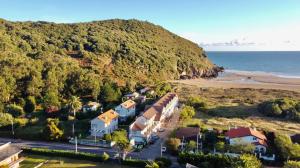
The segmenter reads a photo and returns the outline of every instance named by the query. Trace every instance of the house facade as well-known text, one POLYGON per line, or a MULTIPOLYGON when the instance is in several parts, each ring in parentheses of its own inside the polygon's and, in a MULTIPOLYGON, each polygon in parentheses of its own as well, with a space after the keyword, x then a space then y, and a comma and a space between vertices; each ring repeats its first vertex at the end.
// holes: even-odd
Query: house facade
POLYGON ((0 144, 0 167, 3 166, 7 166, 9 168, 17 168, 19 167, 19 163, 25 159, 19 157, 19 155, 22 151, 22 150, 15 146, 12 146, 10 142, 8 142, 10 143, 0 144))
POLYGON ((91 111, 97 111, 100 106, 101 106, 100 103, 94 102, 90 102, 88 103, 82 107, 83 112, 85 113, 91 111))
POLYGON ((91 136, 101 137, 105 134, 111 133, 118 128, 118 113, 113 110, 109 110, 109 111, 103 113, 97 117, 92 120, 91 121, 91 126, 90 133, 91 131, 91 136))
POLYGON ((151 135, 153 135, 153 133, 157 132, 159 128, 160 128, 163 121, 171 116, 178 105, 178 97, 176 94, 172 93, 167 93, 154 104, 149 108, 130 125, 129 130, 129 138, 135 140, 133 141, 137 144, 147 142, 150 140, 151 135))
POLYGON ((261 132, 260 132, 255 129, 241 127, 239 128, 234 128, 229 130, 225 135, 226 140, 228 141, 230 145, 243 144, 251 144, 255 145, 255 152, 264 153, 266 152, 267 144, 267 139, 265 135, 261 132))
POLYGON ((136 103, 132 100, 128 100, 124 102, 115 108, 115 110, 119 115, 119 120, 121 121, 125 121, 130 117, 134 117, 136 113, 136 103))

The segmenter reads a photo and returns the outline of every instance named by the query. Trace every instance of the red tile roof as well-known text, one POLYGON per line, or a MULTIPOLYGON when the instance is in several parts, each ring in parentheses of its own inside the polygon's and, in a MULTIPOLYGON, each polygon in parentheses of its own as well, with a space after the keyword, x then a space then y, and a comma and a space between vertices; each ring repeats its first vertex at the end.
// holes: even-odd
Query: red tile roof
POLYGON ((140 131, 146 128, 146 126, 141 124, 137 122, 135 122, 131 129, 131 130, 136 131, 140 131))
POLYGON ((235 138, 248 136, 252 136, 256 137, 260 139, 266 140, 267 139, 264 134, 256 130, 250 128, 240 127, 239 128, 235 128, 231 129, 228 131, 227 131, 225 135, 230 138, 235 138))

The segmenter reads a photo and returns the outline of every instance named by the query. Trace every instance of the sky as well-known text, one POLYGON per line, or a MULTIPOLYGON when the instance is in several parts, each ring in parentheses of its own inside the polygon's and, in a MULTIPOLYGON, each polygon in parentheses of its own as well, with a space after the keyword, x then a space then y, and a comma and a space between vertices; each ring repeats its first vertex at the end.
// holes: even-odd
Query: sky
POLYGON ((0 18, 12 21, 47 21, 61 23, 88 22, 89 21, 111 19, 134 19, 145 20, 161 26, 175 33, 196 43, 210 51, 259 51, 263 50, 268 51, 286 51, 295 50, 300 51, 300 0, 184 0, 91 0, 0 0, 0 18))

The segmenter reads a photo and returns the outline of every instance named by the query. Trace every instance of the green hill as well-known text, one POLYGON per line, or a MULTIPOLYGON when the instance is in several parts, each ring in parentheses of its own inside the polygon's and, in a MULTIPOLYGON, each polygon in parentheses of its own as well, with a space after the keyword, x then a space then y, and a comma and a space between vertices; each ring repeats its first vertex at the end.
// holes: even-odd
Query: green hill
POLYGON ((215 76, 217 70, 213 64, 208 60, 203 49, 196 44, 172 33, 159 26, 146 22, 135 20, 111 20, 90 22, 86 23, 64 24, 60 24, 45 22, 12 22, 0 19, 0 83, 1 87, 0 91, 3 101, 9 100, 14 95, 32 95, 37 96, 48 90, 56 90, 62 94, 69 92, 73 93, 84 92, 92 92, 101 84, 101 80, 108 77, 116 81, 120 84, 124 84, 128 82, 153 83, 159 81, 173 79, 177 79, 183 74, 187 74, 188 76, 209 77, 215 76))

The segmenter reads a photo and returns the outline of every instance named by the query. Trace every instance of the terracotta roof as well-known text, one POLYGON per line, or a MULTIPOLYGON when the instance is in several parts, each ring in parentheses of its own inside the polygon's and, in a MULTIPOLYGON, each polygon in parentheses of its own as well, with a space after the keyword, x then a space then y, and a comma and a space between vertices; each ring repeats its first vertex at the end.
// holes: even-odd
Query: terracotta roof
POLYGON ((140 131, 144 129, 145 127, 146 129, 146 126, 141 124, 137 122, 132 123, 134 124, 131 129, 131 130, 136 131, 140 131))
POLYGON ((114 119, 118 117, 118 113, 111 109, 107 111, 98 116, 97 118, 101 120, 107 124, 108 124, 114 119))
POLYGON ((228 131, 227 131, 225 135, 230 138, 235 138, 248 136, 252 136, 256 137, 260 139, 266 140, 267 139, 264 134, 256 130, 250 128, 240 127, 239 128, 235 128, 231 129, 228 131))
POLYGON ((48 107, 47 107, 45 111, 47 112, 45 113, 54 113, 59 111, 59 107, 55 106, 50 106, 48 107))
POLYGON ((200 133, 200 128, 196 127, 182 127, 184 128, 179 128, 175 133, 176 138, 182 139, 180 138, 184 137, 186 138, 189 137, 198 136, 196 135, 200 133))
POLYGON ((121 104, 121 106, 122 106, 127 109, 132 107, 136 104, 132 99, 131 101, 130 99, 126 101, 121 104))
POLYGON ((161 113, 164 107, 176 96, 178 96, 174 93, 168 93, 161 98, 154 104, 148 109, 144 112, 143 116, 148 119, 152 118, 153 117, 158 113, 161 113))
POLYGON ((268 146, 265 140, 261 139, 259 139, 258 142, 252 143, 255 145, 257 145, 268 146))

